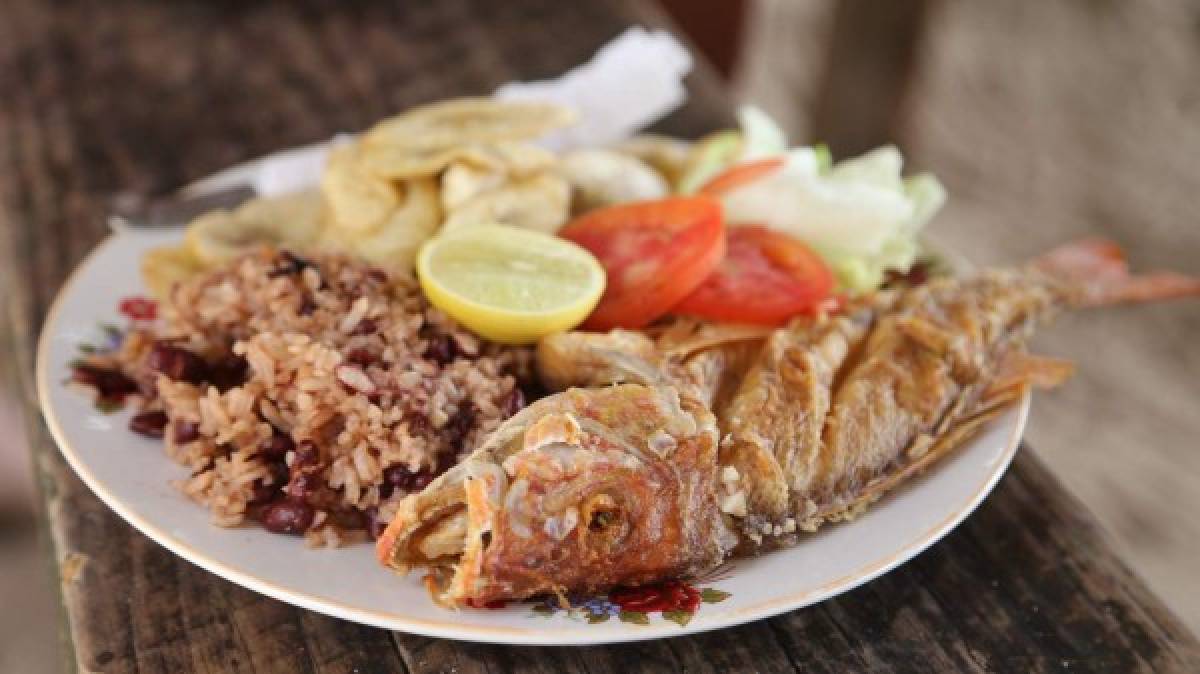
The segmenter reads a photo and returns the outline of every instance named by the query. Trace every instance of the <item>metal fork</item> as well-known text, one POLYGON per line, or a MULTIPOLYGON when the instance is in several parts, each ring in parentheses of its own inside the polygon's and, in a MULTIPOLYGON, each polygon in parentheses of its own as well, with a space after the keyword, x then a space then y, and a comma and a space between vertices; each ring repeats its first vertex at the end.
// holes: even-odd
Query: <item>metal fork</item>
POLYGON ((255 190, 247 185, 241 185, 193 196, 168 195, 164 197, 150 198, 132 193, 120 193, 113 200, 108 222, 110 228, 115 232, 143 230, 185 225, 196 217, 212 210, 233 208, 256 196, 255 190))

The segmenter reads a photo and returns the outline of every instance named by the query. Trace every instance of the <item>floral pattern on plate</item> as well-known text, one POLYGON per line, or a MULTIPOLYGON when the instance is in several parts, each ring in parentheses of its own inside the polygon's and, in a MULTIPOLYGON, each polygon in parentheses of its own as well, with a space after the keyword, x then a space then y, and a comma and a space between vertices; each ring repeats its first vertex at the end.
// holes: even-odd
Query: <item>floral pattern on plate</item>
POLYGON ((703 604, 719 603, 729 598, 732 594, 712 587, 697 587, 696 583, 710 583, 728 578, 734 565, 728 563, 693 581, 672 580, 631 588, 616 588, 605 595, 554 597, 546 597, 533 605, 532 610, 536 615, 547 617, 563 612, 570 618, 583 620, 590 624, 602 623, 614 618, 633 625, 649 625, 653 614, 658 613, 665 619, 683 627, 689 623, 703 604))

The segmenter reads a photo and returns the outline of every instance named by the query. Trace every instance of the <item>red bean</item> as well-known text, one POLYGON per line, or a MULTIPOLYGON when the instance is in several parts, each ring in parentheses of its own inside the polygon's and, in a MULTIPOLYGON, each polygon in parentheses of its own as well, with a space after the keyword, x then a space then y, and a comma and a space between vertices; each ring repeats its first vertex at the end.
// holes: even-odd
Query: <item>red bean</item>
POLYGON ((384 478, 387 483, 395 487, 406 487, 411 479, 412 474, 405 466, 399 465, 395 465, 389 467, 384 470, 384 478))
POLYGON ((373 319, 361 319, 350 334, 354 336, 360 336, 374 334, 378 329, 378 325, 373 319))
POLYGON ((303 470, 318 467, 320 460, 320 454, 318 449, 314 443, 310 441, 302 441, 297 447, 293 458, 292 469, 292 473, 297 473, 303 470))
POLYGON ((161 373, 175 381, 183 381, 195 384, 203 382, 208 377, 208 368, 204 361, 197 355, 188 351, 165 342, 157 342, 147 357, 147 365, 150 369, 161 373))
POLYGON ((324 481, 320 476, 306 473, 301 473, 292 477, 288 483, 287 491, 288 499, 294 502, 307 502, 313 497, 325 486, 324 481))
POLYGON ((365 367, 378 361, 376 355, 369 349, 365 347, 358 347, 350 351, 345 358, 347 362, 359 365, 365 367))
POLYGON ((212 364, 209 368, 209 380, 219 391, 224 392, 234 387, 244 384, 247 376, 248 364, 245 359, 233 353, 229 353, 212 364))
POLYGON ((524 395, 519 387, 515 386, 505 399, 502 408, 502 412, 505 418, 513 416, 526 405, 524 395))
POLYGON ((444 428, 446 435, 446 443, 456 453, 461 447, 475 424, 476 416, 476 411, 473 405, 465 403, 447 423, 444 428))
MULTIPOLYGON (((413 472, 403 465, 394 465, 384 470, 384 477, 386 484, 394 489, 399 489, 409 492, 418 491, 425 488, 436 476, 430 471, 413 472)), ((390 495, 390 491, 385 497, 390 495)))
POLYGON ((277 500, 281 495, 280 485, 276 483, 268 484, 261 480, 256 480, 252 486, 252 495, 249 501, 249 505, 259 505, 268 504, 277 500))
POLYGON ((127 395, 138 392, 138 385, 131 379, 115 369, 107 369, 84 364, 80 364, 73 367, 73 379, 82 384, 95 388, 101 398, 116 401, 120 401, 127 395))
POLYGON ((270 460, 281 460, 285 457, 287 453, 295 449, 295 444, 290 436, 281 432, 276 431, 271 438, 260 445, 259 454, 270 460))
POLYGON ((368 533, 372 540, 377 540, 384 532, 388 524, 378 519, 378 508, 372 507, 365 510, 364 514, 366 518, 366 528, 368 533))
POLYGON ((281 251, 276 266, 270 270, 267 274, 269 278, 276 278, 282 276, 297 274, 301 272, 306 268, 312 266, 312 263, 307 260, 288 251, 281 251))
POLYGON ((176 444, 183 444, 191 442, 195 440, 199 437, 199 424, 194 422, 182 421, 176 420, 173 433, 173 439, 176 444))
POLYGON ((164 434, 164 430, 168 422, 167 415, 162 411, 154 410, 139 413, 130 419, 129 428, 133 431, 149 437, 162 438, 164 434))
POLYGON ((313 508, 305 503, 290 501, 280 501, 269 505, 263 511, 262 518, 263 526, 274 533, 289 534, 301 534, 311 526, 315 517, 315 512, 313 508))
POLYGON ((436 335, 430 338, 429 343, 424 353, 424 357, 441 365, 448 364, 454 360, 457 354, 457 346, 453 339, 448 336, 442 335, 436 335))

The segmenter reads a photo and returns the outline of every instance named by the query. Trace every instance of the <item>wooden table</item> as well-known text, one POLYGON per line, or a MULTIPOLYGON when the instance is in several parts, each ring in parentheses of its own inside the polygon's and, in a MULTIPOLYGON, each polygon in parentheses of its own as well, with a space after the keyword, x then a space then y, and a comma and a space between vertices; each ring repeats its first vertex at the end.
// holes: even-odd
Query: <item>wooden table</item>
MULTIPOLYGON (((65 275, 104 234, 103 216, 114 192, 160 192, 240 160, 356 128, 414 103, 453 95, 486 93, 503 80, 549 76, 575 64, 630 23, 663 23, 655 8, 624 0, 400 3, 74 2, 49 5, 33 0, 9 0, 0 7, 0 286, 6 290, 2 369, 17 376, 33 432, 32 443, 63 604, 64 662, 87 671, 650 671, 792 670, 1011 671, 1073 669, 1121 671, 1195 671, 1200 668, 1200 645, 1113 553, 1091 518, 1025 447, 1002 483, 979 511, 946 539, 899 570, 837 599, 761 622, 697 636, 609 647, 563 648, 501 647, 459 643, 371 629, 291 607, 232 585, 171 555, 111 514, 66 467, 39 419, 32 381, 32 349, 45 311, 65 275)), ((728 101, 712 73, 702 64, 690 81, 691 103, 660 125, 662 131, 691 137, 730 122, 728 101)))

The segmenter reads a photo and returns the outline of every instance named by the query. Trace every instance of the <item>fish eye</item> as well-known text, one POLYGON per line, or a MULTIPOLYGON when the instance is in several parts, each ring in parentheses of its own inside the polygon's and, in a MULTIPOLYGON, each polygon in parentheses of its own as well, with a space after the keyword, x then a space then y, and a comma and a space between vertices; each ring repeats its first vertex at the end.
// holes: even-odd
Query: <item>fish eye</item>
POLYGON ((590 530, 594 532, 599 532, 605 529, 616 520, 618 516, 616 512, 612 510, 598 510, 593 512, 588 525, 590 530))

